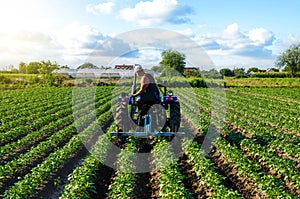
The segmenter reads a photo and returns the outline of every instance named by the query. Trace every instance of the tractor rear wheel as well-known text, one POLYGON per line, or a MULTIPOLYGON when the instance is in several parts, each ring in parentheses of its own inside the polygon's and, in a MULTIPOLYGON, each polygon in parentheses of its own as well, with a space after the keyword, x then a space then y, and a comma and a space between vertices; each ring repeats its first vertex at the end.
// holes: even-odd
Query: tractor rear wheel
POLYGON ((116 120, 117 132, 128 132, 130 129, 130 119, 128 111, 128 103, 124 102, 120 102, 122 103, 119 103, 116 109, 116 120))
POLYGON ((175 102, 170 104, 170 128, 171 132, 178 132, 180 126, 181 118, 180 110, 180 106, 179 102, 175 102))

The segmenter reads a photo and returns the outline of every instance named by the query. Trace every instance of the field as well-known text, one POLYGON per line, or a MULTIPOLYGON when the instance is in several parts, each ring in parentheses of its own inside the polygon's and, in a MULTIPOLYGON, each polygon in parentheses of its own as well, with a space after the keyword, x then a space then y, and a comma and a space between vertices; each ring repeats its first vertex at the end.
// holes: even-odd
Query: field
POLYGON ((253 77, 249 78, 241 78, 225 77, 224 81, 227 87, 300 87, 300 78, 257 78, 253 77))
POLYGON ((108 86, 100 86, 93 90, 83 87, 79 96, 74 97, 73 87, 66 88, 62 87, 29 88, 20 90, 6 90, 0 92, 0 192, 1 198, 135 198, 280 198, 299 198, 300 192, 300 88, 229 88, 223 89, 187 88, 173 89, 181 104, 182 123, 180 131, 191 132, 176 143, 157 138, 146 144, 136 139, 127 139, 121 150, 116 150, 116 140, 107 135, 115 129, 112 111, 114 107, 110 101, 116 90, 108 86), (136 154, 150 153, 145 165, 152 170, 148 172, 136 172, 141 161, 136 154), (95 97, 85 98, 92 93, 95 97), (99 127, 105 131, 103 136, 99 127), (180 145, 180 151, 174 149, 180 145), (109 165, 115 165, 113 169, 109 165))

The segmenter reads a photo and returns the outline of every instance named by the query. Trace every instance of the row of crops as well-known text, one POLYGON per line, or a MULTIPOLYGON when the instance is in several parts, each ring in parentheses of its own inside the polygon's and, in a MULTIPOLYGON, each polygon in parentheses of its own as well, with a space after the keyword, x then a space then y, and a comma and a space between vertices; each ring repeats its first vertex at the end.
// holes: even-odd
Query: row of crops
POLYGON ((130 138, 121 146, 117 144, 116 139, 109 136, 109 132, 115 131, 115 125, 112 119, 112 109, 111 104, 112 92, 122 92, 111 87, 99 87, 95 90, 80 88, 79 96, 72 88, 41 88, 0 92, 0 100, 2 105, 0 115, 0 193, 3 198, 299 198, 300 192, 300 132, 298 127, 300 120, 300 94, 299 89, 287 88, 283 91, 279 89, 268 88, 261 90, 253 88, 240 90, 202 89, 173 88, 180 100, 182 116, 182 131, 192 132, 175 143, 157 137, 147 144, 135 138, 130 138), (139 171, 138 167, 141 162, 151 169, 144 173, 139 171), (139 153, 149 153, 146 159, 141 160, 139 153), (108 129, 104 135, 100 129, 108 129), (89 153, 84 149, 89 147, 89 153), (180 152, 176 151, 179 145, 180 152))

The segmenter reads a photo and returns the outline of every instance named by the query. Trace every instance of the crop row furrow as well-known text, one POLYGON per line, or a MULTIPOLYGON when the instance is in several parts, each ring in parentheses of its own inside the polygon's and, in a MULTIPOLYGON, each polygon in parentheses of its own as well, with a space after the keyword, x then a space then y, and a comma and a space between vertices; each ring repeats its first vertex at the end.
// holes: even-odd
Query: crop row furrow
MULTIPOLYGON (((73 135, 69 142, 62 147, 57 149, 46 158, 45 158, 43 162, 32 169, 31 172, 24 176, 24 178, 13 185, 13 186, 6 190, 4 194, 5 198, 28 198, 37 193, 38 186, 39 187, 56 172, 57 172, 59 168, 66 164, 69 159, 76 154, 83 145, 82 139, 85 139, 91 136, 94 132, 99 131, 99 125, 99 121, 106 121, 107 123, 107 118, 100 118, 103 117, 111 117, 111 114, 103 114, 96 120, 92 121, 91 118, 87 118, 90 116, 82 116, 86 118, 82 120, 92 122, 78 135, 73 135)), ((72 127, 76 129, 73 124, 72 127)), ((100 124, 102 126, 105 124, 100 124)))
MULTIPOLYGON (((29 152, 22 154, 17 158, 11 161, 0 167, 1 175, 7 181, 14 174, 20 172, 20 173, 26 168, 34 162, 39 162, 37 161, 48 155, 54 148, 59 146, 63 144, 73 136, 78 130, 74 123, 73 124, 57 132, 44 141, 39 143, 36 147, 31 148, 29 152)), ((77 119, 81 125, 85 126, 85 128, 89 126, 93 120, 93 113, 88 114, 77 119)), ((104 112, 110 109, 109 107, 103 106, 100 108, 104 112)), ((84 133, 80 133, 80 139, 84 139, 84 133)), ((110 105, 108 102, 105 103, 110 105)), ((102 114, 105 115, 107 114, 102 114)))
MULTIPOLYGON (((276 181, 278 180, 273 176, 271 177, 263 177, 266 178, 272 178, 274 179, 270 181, 274 183, 276 182, 277 184, 281 182, 280 181, 276 181)), ((244 156, 244 154, 242 154, 239 150, 240 156, 240 158, 246 159, 244 156)), ((288 192, 285 192, 286 191, 282 192, 283 193, 285 194, 286 193, 290 196, 293 197, 293 195, 288 192)), ((281 193, 282 189, 281 191, 280 189, 277 193, 276 191, 276 194, 280 195, 281 193)), ((256 180, 261 180, 257 178, 254 178, 253 181, 256 182, 256 180)), ((231 133, 229 132, 222 132, 226 134, 231 133)), ((234 162, 231 162, 234 166, 235 165, 234 162)), ((262 185, 260 186, 262 186, 264 182, 261 181, 262 185)), ((249 161, 248 158, 247 161, 249 161)), ((252 166, 251 168, 253 169, 252 166)), ((237 117, 236 119, 238 119, 237 117)), ((208 120, 207 122, 209 122, 208 120)), ((274 157, 276 157, 275 155, 274 157)), ((233 161, 233 159, 231 160, 233 161)), ((245 165, 247 165, 246 163, 245 165)), ((266 180, 265 182, 267 182, 266 180)), ((272 194, 271 192, 270 194, 272 194)))
POLYGON ((29 110, 25 112, 20 112, 20 110, 16 111, 12 111, 8 113, 5 113, 5 118, 1 120, 0 133, 4 133, 5 132, 21 125, 25 125, 31 123, 38 118, 44 117, 50 114, 52 114, 59 110, 61 106, 66 106, 64 107, 71 106, 69 105, 71 104, 64 100, 60 101, 59 101, 54 104, 45 104, 39 103, 39 106, 36 108, 29 107, 30 110, 29 110))
POLYGON ((280 187, 281 183, 275 176, 271 175, 267 175, 261 171, 261 166, 254 162, 244 157, 244 155, 235 145, 231 145, 225 140, 221 138, 218 138, 215 143, 216 147, 225 158, 238 170, 238 175, 251 180, 255 182, 257 188, 265 192, 267 197, 272 198, 297 198, 289 192, 280 187))
MULTIPOLYGON (((54 121, 58 120, 60 118, 65 116, 73 111, 73 115, 77 117, 79 117, 85 114, 88 114, 88 111, 93 109, 95 108, 94 104, 89 101, 83 101, 83 99, 80 103, 74 104, 72 108, 67 105, 64 105, 60 107, 55 108, 53 112, 53 114, 40 118, 32 123, 28 125, 24 126, 20 126, 7 132, 3 134, 0 134, 0 145, 3 145, 18 138, 28 134, 32 131, 35 131, 41 129, 39 128, 44 128, 44 126, 49 124, 54 121), (58 110, 60 110, 58 112, 54 112, 58 110), (87 111, 84 110, 89 110, 87 111)), ((107 99, 109 99, 109 96, 108 96, 98 101, 101 103, 107 102, 107 99)))
MULTIPOLYGON (((95 144, 91 150, 91 155, 87 156, 79 167, 78 167, 69 175, 68 180, 69 178, 69 183, 64 186, 64 189, 60 198, 62 199, 83 198, 81 199, 87 198, 91 198, 91 193, 96 192, 95 181, 96 170, 103 164, 106 157, 108 151, 111 147, 112 143, 109 139, 108 134, 105 134, 100 136, 95 144)), ((108 132, 112 131, 112 125, 108 131, 108 132)))
POLYGON ((183 149, 190 159, 187 160, 193 164, 193 168, 195 171, 198 177, 200 182, 199 183, 203 185, 208 187, 212 192, 212 196, 209 198, 233 198, 231 199, 243 198, 238 192, 228 188, 224 186, 223 181, 225 177, 224 177, 220 175, 215 171, 215 167, 212 161, 205 157, 206 153, 202 150, 201 150, 199 145, 194 141, 192 141, 188 139, 184 139, 182 145, 183 149))
POLYGON ((127 138, 125 148, 121 149, 121 151, 117 156, 117 163, 116 161, 117 167, 115 173, 115 175, 112 180, 112 184, 109 185, 109 189, 108 196, 112 199, 134 198, 134 190, 135 186, 137 186, 134 180, 135 178, 135 172, 134 161, 136 157, 137 146, 137 139, 133 138, 127 138))
POLYGON ((153 155, 153 159, 152 163, 156 166, 155 167, 159 172, 159 179, 156 181, 159 185, 159 198, 172 198, 175 196, 178 198, 191 198, 191 193, 187 190, 182 182, 184 177, 180 172, 178 163, 173 152, 170 144, 165 140, 162 139, 157 142, 152 151, 153 155))
MULTIPOLYGON (((254 136, 259 137, 267 142, 271 142, 269 147, 273 150, 284 153, 289 157, 295 158, 299 159, 299 148, 294 146, 299 144, 296 138, 291 135, 282 133, 275 129, 269 126, 266 126, 263 122, 250 120, 252 118, 248 118, 243 115, 237 115, 232 111, 228 112, 225 123, 232 128, 232 126, 235 126, 234 129, 239 129, 239 131, 245 135, 251 135, 250 137, 254 136), (289 141, 292 144, 288 144, 289 141), (260 128, 260 130, 257 129, 260 128)), ((182 96, 186 102, 192 104, 191 106, 194 107, 198 105, 191 99, 185 98, 187 97, 182 96)), ((209 114, 209 111, 204 107, 200 107, 200 109, 209 114)))
POLYGON ((277 175, 282 176, 283 179, 289 181, 285 184, 290 184, 296 191, 297 189, 300 194, 300 176, 299 172, 295 169, 295 162, 287 159, 282 158, 277 156, 265 146, 261 146, 250 139, 244 139, 241 143, 241 149, 248 153, 256 159, 257 159, 259 163, 263 166, 267 167, 271 170, 275 171, 276 176, 277 175))
POLYGON ((39 88, 35 89, 26 89, 26 91, 22 90, 10 91, 0 92, 5 95, 5 94, 12 93, 5 99, 1 99, 2 104, 6 104, 6 106, 1 106, 0 109, 0 114, 1 112, 0 118, 3 119, 3 115, 5 119, 7 115, 10 115, 6 113, 22 111, 21 112, 30 110, 36 108, 40 107, 40 104, 44 104, 50 101, 50 102, 55 101, 60 101, 65 98, 70 98, 71 94, 70 89, 62 88, 57 89, 50 88, 46 88, 42 90, 39 88), (30 91, 34 90, 34 92, 30 91))

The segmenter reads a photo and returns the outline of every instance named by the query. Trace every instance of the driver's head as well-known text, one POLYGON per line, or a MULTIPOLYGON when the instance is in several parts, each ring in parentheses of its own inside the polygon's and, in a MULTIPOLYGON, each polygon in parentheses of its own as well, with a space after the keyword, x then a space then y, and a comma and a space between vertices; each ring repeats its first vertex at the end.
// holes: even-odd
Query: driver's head
POLYGON ((134 68, 134 73, 138 75, 139 75, 139 76, 144 74, 144 71, 141 65, 137 64, 136 64, 134 68))

